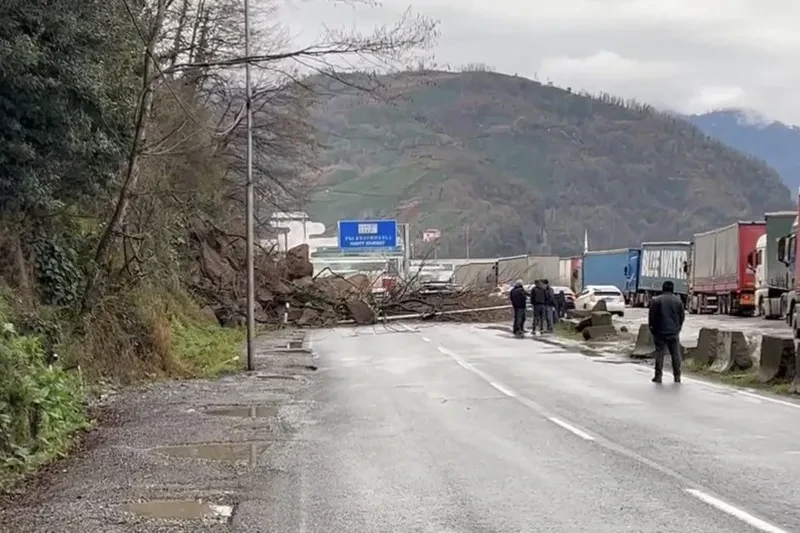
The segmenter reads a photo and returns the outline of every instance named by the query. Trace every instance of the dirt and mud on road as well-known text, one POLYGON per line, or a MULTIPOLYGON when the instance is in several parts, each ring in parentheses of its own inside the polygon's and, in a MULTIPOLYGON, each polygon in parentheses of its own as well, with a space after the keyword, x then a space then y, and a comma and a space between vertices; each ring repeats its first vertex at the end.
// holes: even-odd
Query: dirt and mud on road
POLYGON ((316 368, 311 353, 303 343, 305 333, 285 331, 259 341, 256 371, 225 377, 217 381, 166 382, 126 392, 105 401, 96 411, 102 413, 103 423, 87 437, 85 451, 51 468, 39 478, 22 487, 21 492, 0 501, 0 533, 76 532, 186 532, 186 519, 192 519, 192 533, 227 531, 242 502, 262 499, 280 478, 266 458, 278 457, 314 405, 296 398, 309 384, 316 368))

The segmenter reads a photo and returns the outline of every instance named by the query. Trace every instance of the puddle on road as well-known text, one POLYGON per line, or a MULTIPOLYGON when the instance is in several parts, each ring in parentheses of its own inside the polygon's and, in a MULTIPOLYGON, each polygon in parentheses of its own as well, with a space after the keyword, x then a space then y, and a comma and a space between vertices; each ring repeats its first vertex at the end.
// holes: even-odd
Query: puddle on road
POLYGON ((143 502, 126 505, 125 509, 130 512, 148 518, 163 519, 186 520, 217 519, 226 520, 232 517, 233 507, 226 505, 217 505, 207 502, 191 500, 165 500, 163 501, 155 501, 143 502))
POLYGON ((223 408, 218 408, 206 410, 205 413, 211 415, 247 418, 268 418, 276 416, 277 412, 277 406, 257 405, 252 406, 238 406, 223 408))
POLYGON ((227 462, 247 462, 252 465, 256 464, 258 457, 265 449, 266 445, 262 443, 208 443, 210 444, 187 445, 162 447, 154 449, 154 452, 172 457, 191 459, 198 459, 227 462))

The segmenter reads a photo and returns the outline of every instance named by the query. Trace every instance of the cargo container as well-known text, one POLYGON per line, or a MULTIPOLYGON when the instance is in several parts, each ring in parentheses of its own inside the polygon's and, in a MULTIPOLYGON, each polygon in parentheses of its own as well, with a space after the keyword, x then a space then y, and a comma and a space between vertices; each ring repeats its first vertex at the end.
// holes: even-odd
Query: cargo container
POLYGON ((675 242, 648 242, 642 243, 638 280, 638 285, 633 305, 648 307, 652 298, 661 293, 663 283, 668 280, 672 281, 675 287, 674 293, 680 295, 685 304, 689 291, 689 262, 691 255, 691 242, 673 241, 675 242))
POLYGON ((581 256, 571 256, 573 257, 559 258, 559 274, 557 283, 553 283, 556 285, 568 287, 577 295, 580 291, 581 285, 580 273, 581 273, 581 256))
POLYGON ((485 289, 494 288, 497 284, 495 272, 495 261, 477 261, 473 263, 462 264, 455 266, 452 277, 452 282, 465 288, 474 289, 485 289))
POLYGON ((790 289, 790 275, 789 266, 781 262, 779 247, 781 240, 786 238, 790 233, 797 216, 796 211, 784 211, 765 214, 766 233, 758 239, 755 249, 750 252, 747 259, 747 267, 755 272, 755 307, 756 313, 767 319, 778 318, 786 315, 786 310, 783 306, 786 301, 785 295, 790 289))
POLYGON ((637 291, 639 266, 640 250, 636 248, 625 248, 612 250, 592 251, 584 252, 582 260, 582 288, 592 285, 614 285, 625 295, 626 301, 630 303, 633 299, 637 291))
POLYGON ((742 221, 707 232, 695 235, 691 265, 691 276, 690 295, 688 305, 690 312, 695 313, 714 311, 720 314, 752 314, 755 309, 755 273, 747 268, 747 256, 756 246, 757 240, 766 232, 766 225, 764 221, 752 222, 742 221))
POLYGON ((548 279, 551 283, 559 277, 559 260, 558 256, 552 255, 523 255, 519 256, 500 258, 495 263, 497 284, 512 283, 520 278, 526 284, 530 284, 541 279, 548 279))

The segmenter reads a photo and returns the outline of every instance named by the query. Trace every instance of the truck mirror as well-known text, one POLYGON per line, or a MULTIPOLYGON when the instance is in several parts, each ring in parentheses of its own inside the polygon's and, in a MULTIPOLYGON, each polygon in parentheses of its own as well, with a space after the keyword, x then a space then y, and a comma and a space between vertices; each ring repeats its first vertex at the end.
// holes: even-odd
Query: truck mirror
POLYGON ((684 274, 688 274, 689 272, 689 266, 687 261, 683 261, 682 268, 682 270, 684 274))
POLYGON ((624 275, 627 276, 629 275, 629 268, 630 267, 626 266, 624 268, 624 275))
POLYGON ((781 262, 785 262, 786 256, 786 241, 785 237, 781 237, 778 241, 777 259, 781 262))

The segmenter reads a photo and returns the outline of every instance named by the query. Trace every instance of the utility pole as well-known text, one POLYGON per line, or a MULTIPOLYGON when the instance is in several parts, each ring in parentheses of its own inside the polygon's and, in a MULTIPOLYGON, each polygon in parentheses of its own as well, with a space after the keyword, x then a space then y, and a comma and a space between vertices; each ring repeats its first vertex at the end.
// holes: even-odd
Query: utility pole
POLYGON ((465 255, 466 259, 470 259, 470 250, 469 231, 469 227, 468 223, 465 227, 465 255))
POLYGON ((250 54, 250 11, 249 0, 244 0, 244 6, 245 70, 245 86, 247 133, 246 192, 246 259, 247 281, 247 370, 252 371, 255 367, 255 323, 254 294, 255 290, 254 261, 254 195, 253 172, 253 127, 252 98, 250 54))

